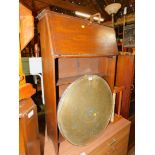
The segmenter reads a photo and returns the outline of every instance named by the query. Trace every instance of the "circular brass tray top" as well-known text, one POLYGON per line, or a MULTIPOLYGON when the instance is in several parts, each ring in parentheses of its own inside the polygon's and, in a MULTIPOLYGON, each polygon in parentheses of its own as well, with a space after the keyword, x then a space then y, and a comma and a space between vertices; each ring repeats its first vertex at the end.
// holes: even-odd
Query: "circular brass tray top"
POLYGON ((113 106, 112 97, 112 93, 109 86, 106 81, 102 78, 96 75, 85 75, 76 80, 71 84, 70 84, 64 92, 59 102, 58 107, 57 116, 58 120, 58 124, 59 130, 64 137, 71 143, 75 145, 81 145, 79 146, 85 145, 92 141, 93 140, 102 133, 102 132, 107 126, 110 120, 112 113, 113 106))

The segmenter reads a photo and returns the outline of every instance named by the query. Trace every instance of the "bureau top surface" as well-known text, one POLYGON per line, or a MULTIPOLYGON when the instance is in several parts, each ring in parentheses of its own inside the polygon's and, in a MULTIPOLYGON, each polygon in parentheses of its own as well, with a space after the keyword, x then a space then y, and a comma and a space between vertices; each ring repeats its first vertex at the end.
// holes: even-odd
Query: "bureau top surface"
POLYGON ((51 54, 57 56, 57 57, 62 56, 76 56, 80 55, 87 56, 110 56, 117 55, 118 49, 117 50, 116 38, 115 33, 113 28, 108 27, 94 23, 90 23, 89 20, 86 20, 71 16, 62 14, 47 10, 45 10, 39 15, 40 33, 41 37, 47 37, 48 42, 45 44, 49 43, 50 45, 51 51, 50 49, 51 54), (41 33, 44 33, 47 32, 46 36, 41 33), (46 29, 46 31, 40 30, 42 29, 46 29))

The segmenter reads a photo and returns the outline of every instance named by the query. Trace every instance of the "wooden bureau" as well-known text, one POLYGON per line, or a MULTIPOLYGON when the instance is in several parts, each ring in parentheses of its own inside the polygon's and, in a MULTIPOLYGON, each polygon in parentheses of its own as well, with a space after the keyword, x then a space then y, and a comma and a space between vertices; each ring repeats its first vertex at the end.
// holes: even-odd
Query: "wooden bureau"
POLYGON ((97 24, 98 23, 90 23, 89 20, 84 20, 79 18, 66 15, 47 10, 43 10, 38 16, 39 21, 38 26, 39 31, 40 35, 41 51, 42 61, 43 77, 45 100, 45 109, 47 128, 47 133, 51 140, 53 141, 56 154, 58 155, 59 139, 59 132, 57 124, 57 107, 60 99, 64 91, 67 87, 71 83, 77 79, 81 76, 86 75, 98 75, 106 80, 112 91, 114 86, 116 62, 116 57, 118 53, 115 34, 114 29, 112 28, 97 24))
MULTIPOLYGON (((119 119, 116 114, 115 118, 115 122, 114 123, 110 123, 106 129, 98 138, 88 145, 86 146, 81 146, 83 147, 73 145, 67 141, 66 140, 60 143, 59 150, 59 155, 127 155, 128 146, 128 142, 130 129, 130 121, 127 120, 121 117, 119 119)), ((45 140, 45 144, 44 155, 55 155, 54 151, 52 147, 53 145, 51 140, 46 136, 45 140)))

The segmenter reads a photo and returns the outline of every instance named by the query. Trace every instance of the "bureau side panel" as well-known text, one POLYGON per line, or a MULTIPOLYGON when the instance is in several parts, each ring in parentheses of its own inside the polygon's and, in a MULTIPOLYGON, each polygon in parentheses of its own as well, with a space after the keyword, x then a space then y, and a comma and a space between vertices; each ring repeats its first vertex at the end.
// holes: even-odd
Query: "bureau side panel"
POLYGON ((55 148, 56 154, 58 151, 58 136, 57 123, 56 104, 56 93, 55 74, 55 60, 52 56, 51 54, 52 48, 53 50, 52 43, 50 37, 50 33, 49 26, 48 17, 46 14, 39 22, 39 27, 41 46, 42 61, 43 73, 44 87, 45 101, 46 118, 47 130, 48 135, 53 141, 55 148))

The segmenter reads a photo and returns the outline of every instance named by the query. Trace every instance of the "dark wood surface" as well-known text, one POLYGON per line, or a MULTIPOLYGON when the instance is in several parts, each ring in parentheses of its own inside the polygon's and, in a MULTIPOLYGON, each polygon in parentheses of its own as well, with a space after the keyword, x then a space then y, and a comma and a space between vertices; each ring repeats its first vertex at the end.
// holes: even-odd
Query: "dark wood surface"
POLYGON ((127 155, 128 147, 128 143, 130 128, 129 124, 128 126, 125 127, 119 131, 114 135, 113 136, 113 131, 111 131, 111 133, 112 137, 106 141, 104 142, 90 153, 88 154, 91 155, 127 155))
MULTIPOLYGON (((74 11, 78 11, 76 10, 90 14, 96 14, 94 13, 98 12, 92 2, 88 0, 82 1, 80 2, 80 0, 78 4, 78 1, 75 2, 75 3, 71 1, 67 0, 64 1, 60 0, 34 0, 36 1, 30 0, 20 0, 21 2, 32 10, 36 13, 38 12, 38 13, 42 10, 48 7, 49 6, 53 6, 51 5, 55 6, 69 10, 74 11), (80 3, 80 5, 79 4, 80 3)), ((106 16, 109 16, 107 13, 106 16)))
MULTIPOLYGON (((82 74, 80 75, 74 76, 62 78, 59 78, 58 82, 57 80, 57 86, 59 86, 69 84, 76 80, 80 77, 83 76, 82 74)), ((92 73, 99 76, 105 78, 105 75, 98 73, 92 73)), ((89 74, 88 73, 88 75, 89 75, 89 74)))
MULTIPOLYGON (((121 115, 126 118, 130 117, 129 116, 130 102, 131 92, 131 88, 133 83, 134 73, 134 66, 135 56, 133 55, 119 55, 118 58, 117 62, 116 79, 115 86, 124 86, 124 88, 122 96, 122 100, 121 115)), ((117 99, 116 106, 118 105, 118 101, 117 99)))
POLYGON ((24 154, 29 155, 40 155, 40 146, 39 135, 38 124, 37 109, 36 105, 33 102, 31 98, 27 98, 20 101, 19 106, 19 154, 22 155, 24 154))
POLYGON ((94 55, 109 56, 116 55, 117 53, 117 47, 114 29, 112 28, 107 27, 92 23, 89 23, 89 21, 70 16, 59 14, 48 10, 43 12, 44 17, 46 15, 48 19, 49 28, 51 40, 52 40, 53 48, 51 51, 51 54, 57 56, 63 56, 82 55, 80 54, 87 56, 94 55), (83 25, 86 28, 82 28, 83 25))
MULTIPOLYGON (((38 13, 42 10, 50 6, 52 6, 53 10, 61 12, 66 12, 66 8, 68 10, 67 13, 73 14, 74 11, 78 11, 86 13, 91 14, 91 15, 96 13, 99 12, 101 13, 102 17, 104 17, 105 21, 109 21, 111 20, 111 16, 104 10, 105 6, 114 2, 113 0, 20 0, 24 5, 31 9, 34 13, 38 13)), ((124 7, 127 7, 127 14, 131 14, 135 12, 135 0, 127 0, 123 1, 121 0, 117 0, 117 3, 121 3, 122 6, 120 10, 116 15, 116 19, 117 19, 124 16, 123 15, 124 7)))
POLYGON ((52 139, 55 146, 55 151, 58 155, 58 138, 57 115, 57 107, 58 101, 61 95, 68 85, 73 80, 78 77, 87 74, 96 74, 103 75, 112 89, 114 85, 115 71, 115 67, 117 51, 117 47, 116 43, 115 34, 112 28, 110 28, 96 24, 91 24, 84 20, 48 11, 45 11, 44 15, 40 18, 39 25, 39 29, 41 41, 41 48, 43 68, 44 89, 46 110, 46 119, 48 136, 52 139), (81 24, 87 24, 84 30, 81 28, 81 24))
POLYGON ((22 51, 32 39, 34 36, 34 17, 32 15, 32 11, 30 10, 21 3, 19 3, 19 17, 20 33, 20 50, 22 51))
MULTIPOLYGON (((111 91, 113 91, 115 78, 115 74, 116 60, 116 56, 112 56, 114 57, 109 57, 107 58, 108 60, 107 75, 108 75, 107 78, 105 78, 107 81, 111 89, 111 91)), ((105 63, 105 61, 102 62, 105 63)))
POLYGON ((43 71, 44 87, 45 101, 46 119, 48 136, 53 140, 55 146, 55 150, 57 154, 58 152, 58 136, 57 123, 56 110, 57 112, 56 101, 56 96, 55 71, 55 60, 50 53, 52 48, 51 43, 50 34, 48 24, 48 20, 46 16, 44 17, 46 18, 42 18, 39 23, 40 38, 41 44, 42 62, 43 71))
POLYGON ((131 149, 135 144, 135 115, 132 116, 127 119, 131 122, 130 132, 129 139, 129 141, 128 148, 131 149))

